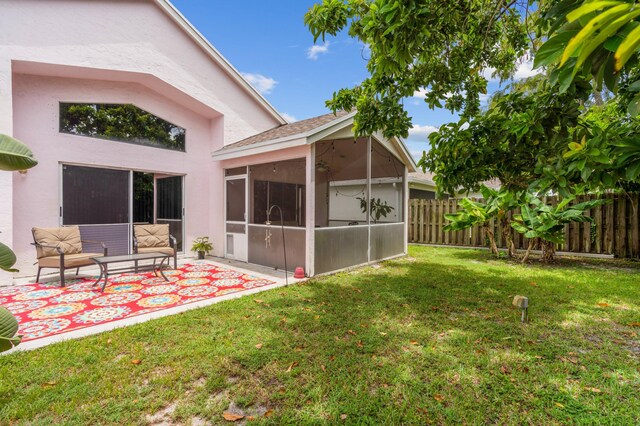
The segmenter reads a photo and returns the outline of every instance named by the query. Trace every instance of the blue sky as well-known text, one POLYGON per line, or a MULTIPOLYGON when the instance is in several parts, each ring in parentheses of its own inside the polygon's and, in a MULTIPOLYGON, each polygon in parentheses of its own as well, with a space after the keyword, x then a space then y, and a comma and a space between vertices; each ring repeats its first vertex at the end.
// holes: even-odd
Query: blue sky
MULTIPOLYGON (((171 0, 185 16, 237 69, 245 75, 273 106, 290 119, 299 120, 327 113, 325 102, 338 89, 355 85, 366 78, 366 52, 361 44, 344 34, 328 38, 325 45, 320 39, 314 48, 313 38, 303 23, 304 14, 315 2, 311 0, 244 0, 240 1, 182 0, 171 0)), ((419 157, 424 149, 428 149, 427 135, 440 125, 458 119, 447 110, 430 110, 417 93, 404 104, 413 120, 414 127, 406 143, 415 157, 419 157)), ((530 64, 522 64, 515 78, 531 75, 530 64)), ((495 91, 499 86, 498 81, 489 81, 489 92, 495 91)))

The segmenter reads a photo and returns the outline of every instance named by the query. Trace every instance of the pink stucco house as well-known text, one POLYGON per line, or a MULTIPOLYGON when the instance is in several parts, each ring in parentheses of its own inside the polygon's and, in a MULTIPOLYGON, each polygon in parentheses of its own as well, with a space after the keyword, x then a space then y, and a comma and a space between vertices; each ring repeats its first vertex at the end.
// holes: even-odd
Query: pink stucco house
POLYGON ((330 114, 289 124, 195 28, 166 0, 107 1, 103 0, 0 0, 0 132, 20 139, 32 149, 40 165, 24 173, 0 173, 0 240, 11 246, 18 256, 19 276, 34 275, 31 228, 79 225, 84 236, 105 241, 113 254, 131 251, 132 224, 140 222, 168 223, 186 256, 194 237, 209 235, 214 245, 214 255, 282 269, 282 236, 279 212, 266 213, 273 204, 281 208, 290 269, 301 265, 310 276, 406 253, 407 174, 416 168, 402 141, 377 134, 355 139, 352 131, 353 113, 330 114))

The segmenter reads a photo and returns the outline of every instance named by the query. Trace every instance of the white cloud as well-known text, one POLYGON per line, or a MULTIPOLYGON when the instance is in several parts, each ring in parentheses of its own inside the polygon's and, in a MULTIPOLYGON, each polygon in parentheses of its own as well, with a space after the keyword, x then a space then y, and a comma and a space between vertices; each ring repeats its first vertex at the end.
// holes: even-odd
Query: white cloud
POLYGON ((438 127, 430 125, 426 125, 422 126, 418 124, 414 124, 412 128, 409 131, 409 138, 426 137, 430 134, 434 132, 438 131, 438 127))
POLYGON ((281 113, 281 116, 286 120, 291 123, 292 122, 298 121, 296 117, 287 113, 281 113))
POLYGON ((271 93, 275 86, 278 82, 272 78, 256 73, 243 73, 243 75, 255 88, 260 94, 265 95, 271 93))
MULTIPOLYGON (((518 61, 516 70, 512 76, 512 80, 516 81, 527 78, 532 77, 539 74, 543 72, 542 69, 533 69, 533 63, 532 59, 523 58, 518 61)), ((492 76, 496 69, 491 67, 483 70, 482 74, 488 81, 493 82, 498 82, 499 78, 492 76)))
POLYGON ((425 99, 426 96, 429 91, 429 90, 425 88, 422 88, 417 91, 416 90, 412 96, 412 97, 416 98, 425 99))
MULTIPOLYGON (((422 88, 417 91, 415 91, 412 97, 414 98, 421 99, 425 99, 426 95, 429 91, 430 90, 422 88)), ((487 94, 481 94, 483 93, 479 94, 479 98, 481 105, 486 105, 491 95, 491 93, 487 94)), ((451 91, 443 96, 446 98, 450 98, 452 95, 451 91)), ((414 105, 418 105, 420 103, 418 102, 414 102, 414 105)), ((464 91, 460 93, 464 96, 465 92, 464 91)))
POLYGON ((324 41, 326 42, 322 45, 314 45, 308 48, 307 51, 307 58, 313 60, 317 60, 319 55, 321 54, 325 54, 328 52, 330 44, 329 41, 324 41))
POLYGON ((529 60, 531 61, 526 61, 519 64, 515 73, 513 77, 515 81, 516 80, 532 77, 539 74, 543 72, 542 69, 533 69, 533 61, 529 60))

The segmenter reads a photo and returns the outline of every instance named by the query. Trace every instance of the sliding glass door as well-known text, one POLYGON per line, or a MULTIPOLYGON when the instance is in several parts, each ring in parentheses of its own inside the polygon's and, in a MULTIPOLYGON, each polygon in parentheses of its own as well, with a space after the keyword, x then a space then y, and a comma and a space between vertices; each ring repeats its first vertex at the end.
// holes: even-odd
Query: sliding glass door
MULTIPOLYGON (((138 223, 165 223, 169 224, 171 234, 177 239, 178 251, 182 251, 183 227, 183 176, 170 176, 136 171, 69 165, 62 165, 62 192, 60 214, 62 225, 80 225, 82 239, 89 240, 102 241, 107 244, 110 254, 125 254, 130 252, 132 247, 132 225, 138 223)), ((84 246, 85 251, 101 251, 100 246, 91 243, 84 246)))
MULTIPOLYGON (((130 217, 130 194, 131 180, 130 171, 78 166, 62 165, 62 205, 60 210, 62 225, 80 225, 82 238, 88 240, 102 241, 107 244, 110 254, 125 254, 129 252, 131 244, 130 217)), ((83 250, 93 252, 101 252, 100 246, 93 244, 85 244, 83 250)))
POLYGON ((176 238, 178 251, 183 251, 183 176, 173 176, 169 177, 156 178, 156 223, 161 224, 169 224, 170 233, 176 238))

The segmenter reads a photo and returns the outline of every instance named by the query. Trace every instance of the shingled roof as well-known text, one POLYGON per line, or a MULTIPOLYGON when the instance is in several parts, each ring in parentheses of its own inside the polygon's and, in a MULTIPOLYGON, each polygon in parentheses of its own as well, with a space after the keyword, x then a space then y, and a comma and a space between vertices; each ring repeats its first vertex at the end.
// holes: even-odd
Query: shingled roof
POLYGON ((350 112, 340 111, 335 114, 331 113, 279 126, 231 144, 227 145, 218 151, 219 152, 246 146, 256 145, 268 141, 275 140, 289 136, 308 133, 308 132, 345 116, 350 112))

